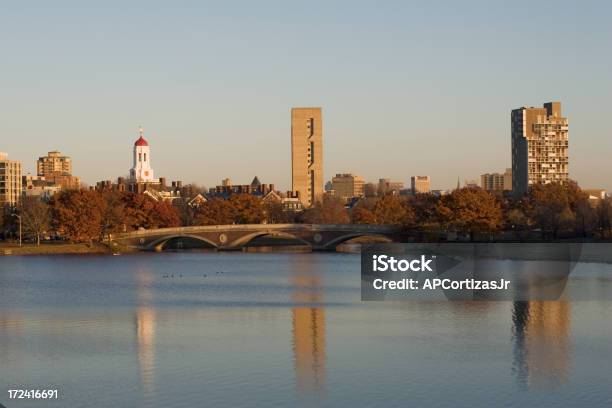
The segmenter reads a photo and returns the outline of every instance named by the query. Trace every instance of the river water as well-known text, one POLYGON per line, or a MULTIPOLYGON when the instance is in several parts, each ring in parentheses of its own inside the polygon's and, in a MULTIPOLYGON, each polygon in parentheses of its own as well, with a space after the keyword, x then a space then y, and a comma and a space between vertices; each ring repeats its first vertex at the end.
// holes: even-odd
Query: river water
MULTIPOLYGON (((612 407, 612 301, 545 302, 361 302, 360 293, 359 255, 334 253, 165 253, 107 256, 0 257, 0 404, 11 407, 210 407, 277 406, 492 407, 536 406, 541 407, 612 407), (8 400, 8 389, 58 389, 58 400, 8 400)), ((570 285, 586 286, 612 294, 612 264, 578 264, 570 278, 570 285)))

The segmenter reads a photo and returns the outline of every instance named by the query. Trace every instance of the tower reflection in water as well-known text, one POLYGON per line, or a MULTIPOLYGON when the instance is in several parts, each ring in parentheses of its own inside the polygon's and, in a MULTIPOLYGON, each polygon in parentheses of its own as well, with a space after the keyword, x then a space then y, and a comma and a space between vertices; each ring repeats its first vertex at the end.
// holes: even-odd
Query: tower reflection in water
POLYGON ((515 302, 513 309, 514 343, 514 363, 513 368, 520 385, 527 387, 545 385, 556 385, 564 383, 568 379, 571 361, 570 328, 571 310, 570 303, 563 301, 530 301, 528 302, 515 302))
POLYGON ((138 305, 136 310, 135 321, 137 348, 137 352, 141 384, 143 391, 146 396, 150 396, 154 391, 155 373, 155 344, 156 314, 154 308, 152 307, 153 293, 151 286, 154 278, 150 272, 145 270, 139 269, 136 273, 136 296, 138 305))
POLYGON ((292 330, 295 374, 297 390, 301 393, 317 394, 323 391, 325 387, 326 333, 324 308, 318 306, 324 301, 320 276, 312 264, 303 266, 298 262, 294 271, 293 280, 294 289, 292 301, 298 305, 292 308, 292 330))

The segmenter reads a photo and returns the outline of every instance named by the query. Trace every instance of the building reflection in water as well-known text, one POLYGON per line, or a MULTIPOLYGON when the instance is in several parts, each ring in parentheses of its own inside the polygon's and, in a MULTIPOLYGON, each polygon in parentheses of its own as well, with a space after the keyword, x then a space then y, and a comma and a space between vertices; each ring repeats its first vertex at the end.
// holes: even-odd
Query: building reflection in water
POLYGON ((325 382, 326 338, 325 315, 324 309, 318 306, 323 300, 320 276, 311 266, 302 270, 298 262, 293 279, 294 291, 293 300, 298 306, 292 308, 292 329, 294 360, 294 366, 296 377, 296 385, 299 392, 316 394, 324 390, 325 382))
POLYGON ((139 369, 141 384, 145 395, 149 395, 154 392, 155 370, 155 344, 156 314, 152 305, 153 293, 151 286, 154 278, 152 274, 145 270, 138 270, 136 273, 136 288, 137 308, 135 318, 135 322, 139 369))
POLYGON ((19 314, 11 312, 6 312, 0 311, 0 366, 4 370, 17 374, 16 370, 21 370, 23 367, 25 336, 26 338, 25 327, 25 323, 23 317, 19 314))
POLYGON ((515 302, 513 310, 514 358, 513 370, 520 384, 526 387, 542 385, 557 385, 563 383, 568 379, 571 361, 570 328, 571 310, 570 303, 563 301, 531 301, 527 302, 515 302))

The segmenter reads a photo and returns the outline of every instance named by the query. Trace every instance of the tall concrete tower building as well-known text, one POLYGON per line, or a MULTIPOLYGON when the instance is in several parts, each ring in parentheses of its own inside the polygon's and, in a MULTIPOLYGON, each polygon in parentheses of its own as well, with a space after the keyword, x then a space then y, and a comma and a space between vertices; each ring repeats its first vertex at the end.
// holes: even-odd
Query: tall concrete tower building
POLYGON ((322 129, 322 117, 321 108, 292 108, 291 115, 292 169, 292 190, 298 192, 301 202, 305 207, 309 207, 322 199, 324 189, 323 172, 322 129))
POLYGON ((133 152, 133 166, 130 170, 130 178, 132 182, 139 183, 155 182, 153 170, 150 165, 150 148, 148 143, 143 136, 143 129, 139 127, 139 139, 134 143, 133 152))
POLYGON ((539 183, 545 184, 553 182, 563 183, 568 181, 569 177, 568 134, 568 119, 562 116, 560 102, 544 103, 543 108, 523 108, 514 109, 511 114, 512 162, 512 189, 514 194, 518 196, 525 194, 531 185, 539 183))

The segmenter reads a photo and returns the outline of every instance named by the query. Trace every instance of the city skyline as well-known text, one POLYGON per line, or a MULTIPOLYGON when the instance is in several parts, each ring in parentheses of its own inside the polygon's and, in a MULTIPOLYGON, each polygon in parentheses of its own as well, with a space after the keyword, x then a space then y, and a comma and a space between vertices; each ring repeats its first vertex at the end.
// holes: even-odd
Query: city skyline
POLYGON ((605 16, 612 5, 602 2, 597 8, 559 1, 556 7, 519 1, 512 8, 488 2, 368 5, 347 3, 297 5, 244 3, 240 6, 187 4, 184 8, 165 9, 157 5, 111 3, 93 10, 60 2, 51 7, 28 8, 19 4, 6 5, 0 20, 0 33, 11 40, 0 44, 5 59, 0 108, 4 113, 0 126, 1 150, 23 163, 25 173, 35 173, 35 157, 56 149, 72 157, 74 172, 89 184, 123 175, 131 164, 130 149, 137 125, 142 123, 152 144, 153 166, 158 175, 213 187, 225 176, 244 184, 255 175, 274 182, 281 191, 291 188, 290 125, 287 114, 291 106, 321 106, 325 111, 324 174, 354 173, 371 182, 383 177, 408 183, 412 174, 429 174, 432 189, 453 188, 458 174, 463 181, 510 167, 510 110, 523 106, 539 106, 542 101, 560 100, 571 125, 570 176, 585 187, 612 189, 609 160, 612 144, 609 127, 601 119, 608 111, 608 97, 612 92, 612 56, 604 52, 612 33, 605 16))
MULTIPOLYGON (((136 149, 146 149, 146 153, 144 153, 144 161, 149 167, 149 160, 147 160, 147 155, 150 150, 149 144, 144 138, 145 129, 139 125, 137 128, 137 134, 138 138, 132 145, 132 167, 129 171, 126 176, 117 169, 118 173, 108 179, 109 180, 113 180, 120 176, 130 180, 134 178, 132 173, 136 167, 138 162, 142 161, 142 153, 140 153, 141 159, 137 159, 136 149), (138 142, 142 141, 142 143, 138 142)), ((323 126, 320 122, 321 108, 294 108, 296 107, 290 109, 291 115, 291 127, 290 144, 293 145, 294 134, 293 130, 294 112, 298 112, 305 111, 307 116, 314 110, 319 112, 319 123, 318 128, 322 128, 323 126)), ((28 171, 27 163, 21 162, 23 175, 40 175, 39 169, 41 157, 36 162, 34 166, 35 171, 33 172, 28 171)), ((147 176, 150 183, 154 183, 158 182, 158 178, 153 178, 152 168, 148 167, 151 173, 150 176, 147 172, 147 176)), ((292 147, 290 154, 292 166, 294 166, 296 157, 300 157, 299 153, 297 156, 292 147)), ((212 180, 210 184, 202 183, 195 181, 187 183, 194 183, 208 188, 216 184, 212 180)), ((535 108, 531 106, 528 107, 524 106, 520 108, 515 109, 510 113, 514 114, 514 111, 518 111, 522 109, 543 110, 540 108, 535 108)), ((477 179, 470 176, 468 177, 463 177, 459 176, 459 179, 467 183, 477 179)), ((375 176, 375 179, 365 179, 365 183, 372 183, 380 179, 380 176, 375 176)), ((577 181, 584 188, 594 188, 591 186, 586 186, 577 179, 570 177, 570 180, 577 181)), ((159 177, 179 180, 171 174, 168 175, 164 174, 159 177)), ((451 190, 454 186, 445 186, 436 190, 451 190)), ((84 183, 90 186, 95 186, 96 182, 107 179, 101 179, 90 183, 86 182, 84 183)), ((411 180, 415 176, 405 176, 408 180, 408 185, 412 182, 411 180)), ((332 182, 333 178, 331 175, 328 179, 322 178, 326 182, 332 182)), ((58 148, 53 151, 50 151, 49 154, 59 154, 58 148)), ((290 181, 291 190, 295 190, 294 186, 292 181, 290 181)), ((280 187, 279 191, 289 190, 289 188, 284 189, 280 187)), ((356 175, 363 178, 359 172, 356 172, 356 175)), ((404 183, 404 179, 399 179, 398 182, 404 183)), ((290 175, 294 172, 289 168, 289 173, 290 175)), ((430 176, 426 176, 428 179, 428 184, 430 181, 430 176)), ((318 183, 321 184, 320 188, 323 189, 323 183, 318 183)), ((70 156, 65 158, 71 161, 70 156)), ((223 179, 230 179, 233 177, 227 177, 223 179)), ((325 161, 322 159, 324 166, 325 168, 325 161)), ((257 174, 257 169, 256 171, 252 174, 257 174)), ((326 141, 322 140, 324 146, 325 142, 326 141)), ((314 124, 310 126, 314 128, 314 124)), ((310 152, 307 156, 310 157, 310 152)), ((481 185, 484 189, 486 187, 481 185)), ((317 131, 320 132, 320 129, 317 131)), ((312 119, 310 119, 311 123, 312 119)), ((482 177, 481 173, 480 177, 482 177)))
MULTIPOLYGON (((321 119, 321 108, 301 108, 292 107, 291 112, 291 169, 292 181, 291 190, 305 197, 305 205, 309 206, 316 196, 318 201, 323 191, 323 184, 331 184, 341 173, 327 180, 322 176, 323 161, 322 146, 324 145, 322 135, 323 123, 321 119)), ((512 167, 516 166, 518 162, 515 162, 515 146, 516 140, 522 140, 522 134, 516 130, 518 123, 515 115, 524 111, 532 112, 527 124, 522 124, 530 130, 534 126, 531 122, 538 118, 544 120, 548 110, 548 115, 553 115, 561 121, 566 142, 563 154, 565 162, 564 169, 565 174, 561 174, 561 181, 568 181, 568 168, 567 139, 568 127, 567 118, 561 116, 561 102, 544 103, 544 108, 524 107, 511 110, 512 129, 511 134, 512 151, 512 167), (545 115, 541 117, 536 115, 545 115)), ((158 183, 161 179, 154 177, 150 163, 151 157, 149 144, 144 137, 144 128, 138 125, 138 138, 134 143, 132 153, 132 166, 127 177, 121 176, 117 177, 141 183, 158 183)), ((44 175, 41 171, 43 163, 47 163, 46 166, 61 166, 70 173, 72 166, 71 158, 67 156, 62 156, 58 150, 48 152, 49 157, 39 157, 36 164, 37 176, 44 175)), ((484 178, 496 176, 501 177, 499 173, 486 173, 480 175, 481 183, 464 178, 465 185, 476 183, 481 187, 488 190, 497 189, 489 185, 492 181, 484 178)), ((430 190, 430 176, 410 176, 411 191, 415 191, 415 177, 426 179, 426 191, 430 190)), ((548 160, 556 166, 557 159, 549 159, 549 150, 542 150, 542 166, 548 168, 548 160)), ((517 195, 526 193, 527 163, 520 164, 526 168, 521 171, 525 177, 524 184, 516 190, 517 195)), ((549 125, 539 125, 543 131, 549 132, 549 125)), ((515 190, 513 187, 501 187, 506 190, 515 190)), ((360 175, 356 174, 363 182, 367 182, 360 175)), ((227 177, 222 180, 222 184, 231 178, 227 177)), ((404 180, 398 180, 403 186, 404 180)), ((539 145, 538 148, 549 149, 539 145)), ((165 180, 168 176, 160 176, 165 180)), ((529 184, 533 183, 530 176, 529 184)), ((191 182, 207 187, 197 182, 191 182)), ((552 147, 553 151, 558 147, 552 147)), ((506 171, 512 171, 508 167, 506 171)), ((451 188, 438 190, 449 190, 451 188)), ((582 185, 583 188, 590 188, 582 185)))

